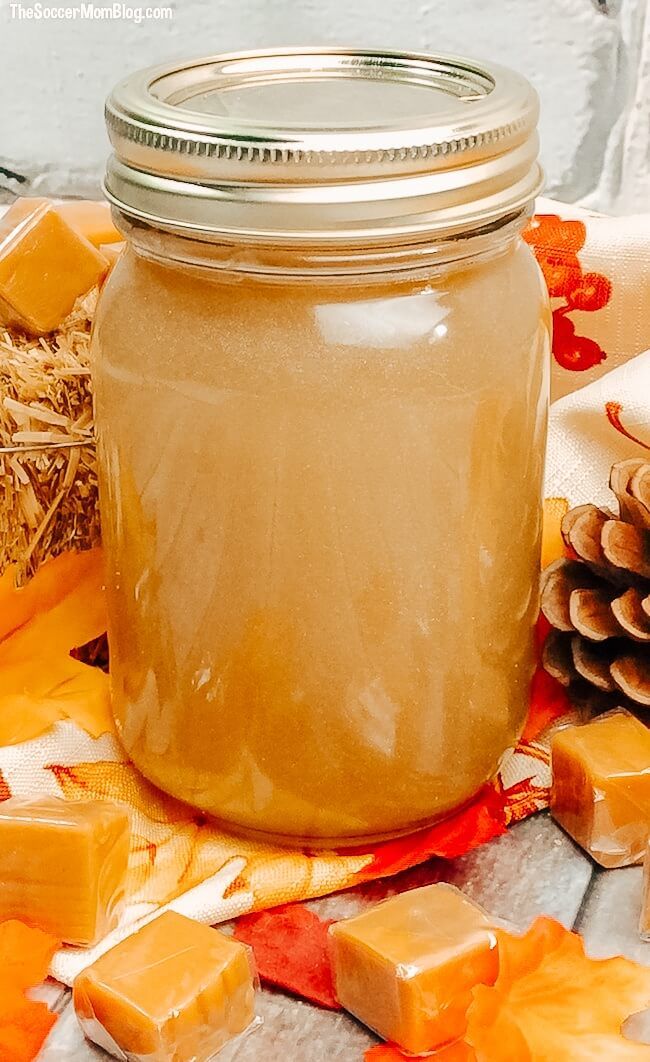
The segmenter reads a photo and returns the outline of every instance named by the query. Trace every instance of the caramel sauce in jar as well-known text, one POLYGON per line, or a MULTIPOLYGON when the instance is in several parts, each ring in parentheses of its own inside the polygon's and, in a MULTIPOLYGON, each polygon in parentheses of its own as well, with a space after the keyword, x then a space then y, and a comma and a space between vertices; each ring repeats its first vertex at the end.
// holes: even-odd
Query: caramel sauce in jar
POLYGON ((116 206, 116 220, 129 242, 103 290, 93 339, 104 539, 108 562, 111 662, 114 708, 120 738, 138 768, 162 789, 207 812, 235 831, 289 844, 348 845, 400 835, 431 824, 473 798, 522 731, 528 705, 540 556, 541 502, 548 387, 549 310, 541 274, 520 234, 530 208, 525 207, 442 234, 357 238, 341 247, 335 233, 294 241, 193 233, 185 220, 158 226, 128 203, 116 206))

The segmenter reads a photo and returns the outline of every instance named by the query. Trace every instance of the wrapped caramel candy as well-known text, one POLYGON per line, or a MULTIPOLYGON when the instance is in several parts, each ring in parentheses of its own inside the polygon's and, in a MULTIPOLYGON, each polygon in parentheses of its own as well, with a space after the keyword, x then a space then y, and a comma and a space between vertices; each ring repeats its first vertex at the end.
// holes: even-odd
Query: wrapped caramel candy
POLYGON ((453 886, 436 884, 398 895, 353 918, 336 923, 330 928, 336 994, 341 1004, 361 1021, 381 1036, 413 1054, 422 1054, 461 1037, 465 1031, 467 1009, 471 1000, 471 989, 478 984, 494 984, 498 971, 496 937, 484 912, 453 886))
POLYGON ((102 801, 67 802, 58 798, 43 797, 32 799, 13 798, 0 803, 0 920, 14 918, 38 927, 67 944, 91 945, 116 926, 122 904, 129 853, 130 831, 128 812, 118 805, 102 801))
POLYGON ((90 241, 68 224, 51 203, 44 199, 19 198, 0 220, 0 323, 34 335, 42 335, 56 329, 72 310, 77 299, 99 283, 108 271, 108 262, 90 241))
POLYGON ((620 709, 601 716, 586 725, 566 728, 555 734, 551 743, 552 785, 550 806, 553 817, 594 860, 607 869, 641 862, 650 830, 650 730, 631 713, 620 709))
POLYGON ((78 976, 73 987, 74 1007, 85 1036, 123 1062, 207 1062, 227 1043, 255 1024, 255 979, 252 954, 247 947, 211 928, 169 910, 114 947, 78 976))

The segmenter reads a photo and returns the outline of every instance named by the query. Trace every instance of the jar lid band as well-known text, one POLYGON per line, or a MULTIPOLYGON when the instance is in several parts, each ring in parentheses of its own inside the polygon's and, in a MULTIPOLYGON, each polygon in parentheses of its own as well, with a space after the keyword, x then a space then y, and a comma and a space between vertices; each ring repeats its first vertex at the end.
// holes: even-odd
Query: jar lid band
POLYGON ((538 162, 537 95, 525 78, 505 68, 451 57, 399 52, 375 52, 340 49, 288 50, 230 54, 152 68, 135 74, 118 84, 106 103, 107 125, 114 152, 108 162, 105 189, 110 201, 130 217, 171 229, 199 234, 279 241, 362 241, 447 233, 488 224, 524 208, 540 189, 542 178, 538 162))

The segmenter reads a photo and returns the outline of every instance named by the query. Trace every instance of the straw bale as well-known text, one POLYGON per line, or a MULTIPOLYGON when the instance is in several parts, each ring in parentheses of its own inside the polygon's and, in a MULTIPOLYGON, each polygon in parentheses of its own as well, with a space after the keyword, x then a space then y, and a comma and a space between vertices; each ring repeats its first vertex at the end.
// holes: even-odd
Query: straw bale
POLYGON ((100 540, 92 397, 89 356, 90 331, 98 292, 93 291, 79 301, 59 330, 38 340, 0 326, 0 573, 13 564, 18 582, 32 574, 43 561, 69 548, 87 549, 100 540))

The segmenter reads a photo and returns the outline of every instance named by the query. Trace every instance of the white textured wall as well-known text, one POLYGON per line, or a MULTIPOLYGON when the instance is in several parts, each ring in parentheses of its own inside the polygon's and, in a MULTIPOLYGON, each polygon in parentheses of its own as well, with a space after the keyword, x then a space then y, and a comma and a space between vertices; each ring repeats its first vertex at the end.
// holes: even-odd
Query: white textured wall
MULTIPOLYGON (((128 21, 29 21, 10 18, 10 0, 0 0, 0 166, 27 176, 34 190, 65 194, 95 191, 107 149, 103 128, 102 101, 113 82, 131 69, 157 61, 215 51, 307 42, 443 50, 490 58, 512 65, 530 77, 542 97, 543 155, 549 179, 549 192, 605 210, 650 210, 650 0, 287 0, 172 0, 174 20, 135 23, 128 21)), ((0 191, 16 184, 0 174, 0 191)), ((81 0, 42 0, 43 4, 77 3, 81 0)), ((166 0, 130 0, 131 4, 166 0)))

